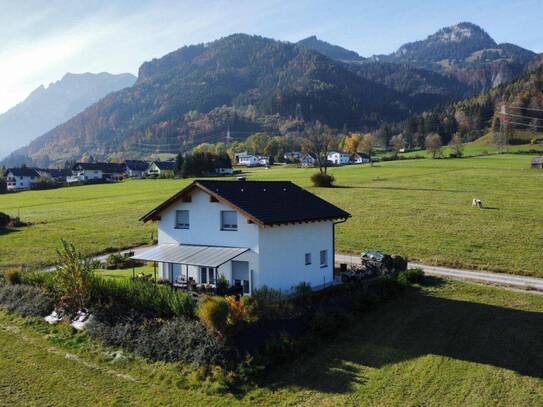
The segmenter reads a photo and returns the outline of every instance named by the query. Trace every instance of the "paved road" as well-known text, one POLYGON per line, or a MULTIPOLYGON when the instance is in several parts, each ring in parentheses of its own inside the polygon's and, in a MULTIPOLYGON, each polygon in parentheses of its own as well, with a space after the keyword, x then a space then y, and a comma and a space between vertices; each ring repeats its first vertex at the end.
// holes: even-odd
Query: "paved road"
MULTIPOLYGON (((543 278, 526 277, 501 273, 497 273, 473 270, 458 269, 436 266, 430 266, 414 262, 409 262, 408 268, 421 268, 428 275, 460 280, 471 281, 508 287, 516 289, 537 291, 543 293, 543 278)), ((346 255, 337 253, 335 258, 336 264, 343 263, 350 265, 360 265, 360 258, 357 256, 346 255)), ((122 251, 122 253, 132 251, 139 254, 149 249, 151 246, 144 246, 122 251)), ((96 260, 105 261, 108 256, 107 254, 95 257, 96 260)), ((53 271, 55 267, 51 267, 43 271, 53 271)))
MULTIPOLYGON (((524 290, 533 290, 543 292, 543 278, 527 277, 506 274, 481 271, 475 270, 455 269, 437 266, 429 266, 411 261, 408 266, 410 268, 422 268, 426 274, 436 276, 453 279, 471 281, 483 283, 504 286, 524 290)), ((336 263, 345 263, 355 265, 360 264, 360 258, 355 256, 336 254, 336 263)))

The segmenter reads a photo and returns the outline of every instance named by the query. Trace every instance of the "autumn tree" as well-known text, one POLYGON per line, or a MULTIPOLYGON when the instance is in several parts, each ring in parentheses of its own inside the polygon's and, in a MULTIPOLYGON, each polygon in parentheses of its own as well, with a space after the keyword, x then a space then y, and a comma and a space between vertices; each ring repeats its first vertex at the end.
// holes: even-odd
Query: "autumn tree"
POLYGON ((328 153, 333 142, 333 136, 330 128, 317 122, 317 123, 306 128, 306 138, 303 144, 302 148, 305 153, 310 153, 315 157, 321 174, 327 174, 328 162, 328 153))
POLYGON ((442 155, 442 142, 441 137, 439 134, 435 133, 431 133, 426 136, 425 141, 425 146, 427 150, 427 151, 431 153, 434 159, 442 155))
POLYGON ((354 154, 358 151, 362 138, 363 137, 359 134, 355 133, 348 136, 346 136, 343 142, 343 151, 347 153, 354 154))
POLYGON ((364 153, 368 156, 370 163, 371 166, 373 166, 373 161, 372 157, 378 144, 378 140, 376 135, 372 133, 367 133, 362 139, 359 147, 360 151, 364 153))
POLYGON ((396 155, 405 148, 405 142, 404 137, 401 133, 397 135, 393 136, 390 141, 390 144, 393 150, 396 155))
POLYGON ((451 140, 450 145, 452 150, 452 154, 456 157, 459 158, 463 156, 464 147, 460 133, 456 132, 451 140))

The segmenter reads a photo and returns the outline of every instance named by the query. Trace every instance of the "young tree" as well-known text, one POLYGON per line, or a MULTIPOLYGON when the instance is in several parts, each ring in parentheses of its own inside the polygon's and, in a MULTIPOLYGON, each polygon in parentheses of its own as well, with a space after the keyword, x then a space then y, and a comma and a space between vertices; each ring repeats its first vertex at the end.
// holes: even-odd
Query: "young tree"
POLYGON ((328 153, 333 140, 331 129, 317 122, 315 125, 309 126, 306 129, 307 136, 303 145, 303 152, 312 154, 315 157, 321 174, 327 174, 328 162, 328 153))
POLYGON ((180 152, 176 157, 175 170, 175 174, 177 175, 181 174, 183 166, 184 158, 183 160, 183 156, 180 152))
POLYGON ((441 137, 439 134, 435 133, 431 133, 426 136, 425 140, 425 144, 427 151, 431 153, 433 158, 435 159, 436 158, 442 154, 442 142, 441 137))
POLYGON ((368 156, 370 163, 371 166, 373 166, 373 161, 372 156, 373 156, 378 143, 378 140, 375 134, 371 133, 368 133, 362 138, 359 149, 368 156))
POLYGON ((390 141, 390 144, 396 156, 402 149, 406 148, 405 147, 405 143, 406 145, 404 138, 402 134, 398 134, 398 135, 393 136, 390 141))
POLYGON ((451 140, 450 145, 452 150, 455 157, 459 158, 463 156, 464 147, 460 133, 456 132, 458 133, 455 133, 451 140))

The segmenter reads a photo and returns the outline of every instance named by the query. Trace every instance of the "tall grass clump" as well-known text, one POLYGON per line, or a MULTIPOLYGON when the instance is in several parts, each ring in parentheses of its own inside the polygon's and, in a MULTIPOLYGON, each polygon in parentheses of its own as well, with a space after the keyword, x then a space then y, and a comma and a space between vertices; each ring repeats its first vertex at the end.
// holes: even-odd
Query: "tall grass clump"
POLYGON ((137 311, 146 316, 164 318, 180 317, 193 318, 195 310, 195 303, 188 294, 165 286, 157 285, 143 281, 122 280, 118 281, 96 277, 93 282, 90 295, 93 307, 114 309, 113 308, 137 311))

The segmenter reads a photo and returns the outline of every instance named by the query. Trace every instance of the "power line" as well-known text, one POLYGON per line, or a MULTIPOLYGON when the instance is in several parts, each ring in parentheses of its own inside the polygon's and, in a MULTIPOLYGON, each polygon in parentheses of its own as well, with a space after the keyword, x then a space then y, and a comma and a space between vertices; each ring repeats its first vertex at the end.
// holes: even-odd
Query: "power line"
POLYGON ((543 118, 532 117, 530 116, 519 115, 507 113, 500 113, 506 116, 516 117, 524 119, 536 120, 540 120, 543 121, 543 118))
POLYGON ((529 110, 534 111, 543 112, 543 109, 529 108, 526 107, 514 106, 511 105, 507 107, 518 109, 529 110))

